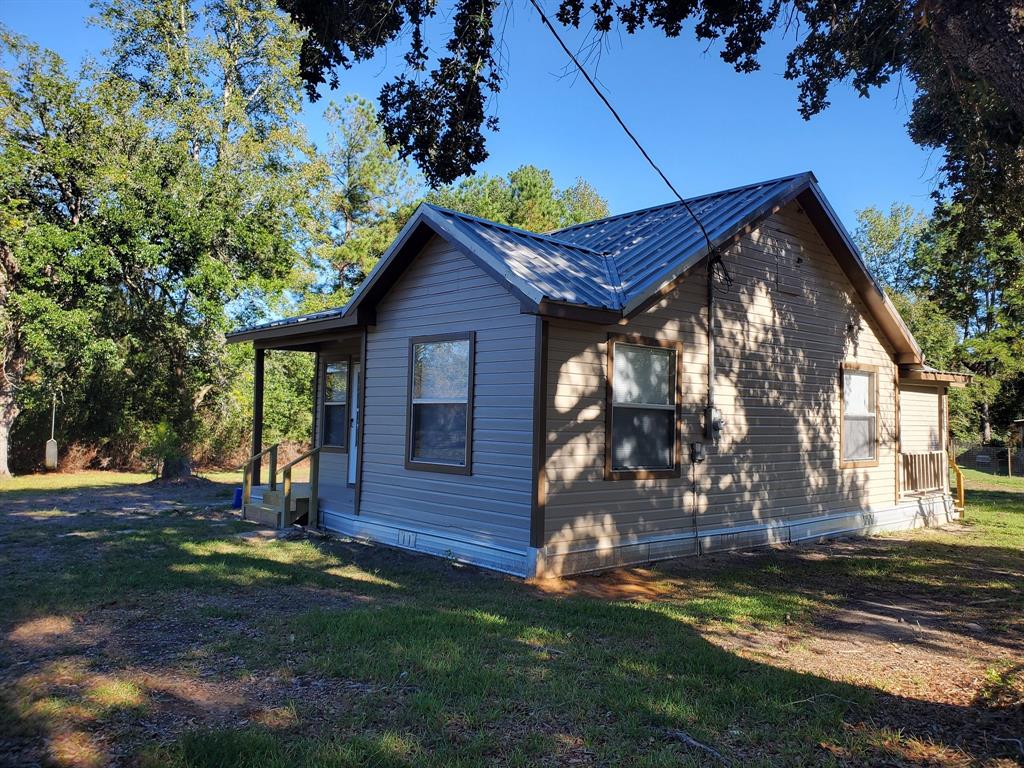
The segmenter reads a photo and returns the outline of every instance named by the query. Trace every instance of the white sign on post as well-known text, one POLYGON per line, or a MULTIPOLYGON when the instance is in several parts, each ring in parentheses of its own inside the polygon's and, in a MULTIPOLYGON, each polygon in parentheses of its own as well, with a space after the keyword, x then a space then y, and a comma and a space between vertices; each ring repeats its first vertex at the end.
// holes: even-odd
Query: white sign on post
POLYGON ((52 472, 58 468, 58 447, 55 438, 55 421, 56 399, 56 393, 54 392, 52 398, 51 425, 51 438, 46 442, 45 451, 45 469, 52 472))
POLYGON ((45 448, 45 468, 50 471, 56 470, 58 466, 58 448, 56 440, 52 438, 47 440, 45 448))

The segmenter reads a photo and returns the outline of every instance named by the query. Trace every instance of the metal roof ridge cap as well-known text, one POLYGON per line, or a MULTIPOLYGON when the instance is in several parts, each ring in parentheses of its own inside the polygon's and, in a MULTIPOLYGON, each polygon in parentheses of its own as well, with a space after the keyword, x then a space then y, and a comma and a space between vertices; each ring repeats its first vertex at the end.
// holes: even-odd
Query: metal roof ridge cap
MULTIPOLYGON (((774 184, 784 181, 795 180, 802 177, 807 177, 811 182, 818 183, 813 171, 808 170, 771 179, 744 184, 720 190, 704 193, 683 199, 689 203, 703 199, 732 193, 743 189, 774 184)), ((564 232, 637 214, 650 212, 669 207, 680 205, 682 201, 676 200, 669 202, 641 208, 616 214, 554 230, 549 234, 564 232)))
POLYGON ((603 261, 608 278, 617 302, 616 308, 621 310, 625 305, 625 300, 623 291, 621 278, 615 258, 612 254, 604 254, 603 261))
POLYGON ((429 203, 422 203, 422 205, 436 211, 449 214, 488 226, 493 227, 526 237, 534 238, 560 246, 593 254, 602 257, 604 253, 586 246, 563 240, 546 233, 540 233, 534 232, 510 225, 504 224, 466 213, 429 203))

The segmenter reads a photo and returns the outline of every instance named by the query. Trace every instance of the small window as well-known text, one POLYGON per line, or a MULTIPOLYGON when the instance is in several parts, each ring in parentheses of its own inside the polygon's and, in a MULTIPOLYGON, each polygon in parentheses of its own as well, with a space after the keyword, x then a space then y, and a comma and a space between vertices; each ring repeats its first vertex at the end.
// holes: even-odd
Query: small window
POLYGON ((878 462, 878 407, 877 374, 875 370, 857 366, 844 365, 842 375, 842 428, 841 451, 842 463, 847 466, 861 466, 878 462))
POLYGON ((470 468, 472 420, 472 385, 474 342, 472 334, 413 338, 410 343, 410 370, 407 467, 413 469, 427 469, 468 474, 470 468))
POLYGON ((610 340, 611 348, 608 459, 608 475, 610 479, 647 476, 673 475, 678 472, 679 454, 678 437, 677 352, 675 348, 640 342, 610 340))
POLYGON ((322 444, 326 446, 345 447, 348 408, 349 363, 346 361, 326 362, 324 372, 324 402, 323 435, 322 444))

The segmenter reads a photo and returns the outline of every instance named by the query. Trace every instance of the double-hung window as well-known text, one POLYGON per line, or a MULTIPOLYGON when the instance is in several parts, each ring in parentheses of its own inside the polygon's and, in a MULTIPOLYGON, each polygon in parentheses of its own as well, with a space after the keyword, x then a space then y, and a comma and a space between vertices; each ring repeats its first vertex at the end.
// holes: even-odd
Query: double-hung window
POLYGON ((322 444, 326 446, 346 447, 348 409, 349 362, 345 361, 327 361, 324 366, 323 428, 322 444))
POLYGON ((872 367, 846 363, 842 368, 842 390, 841 465, 849 467, 871 465, 878 463, 878 371, 872 367))
POLYGON ((607 426, 609 432, 606 451, 606 478, 611 479, 643 477, 674 476, 679 472, 678 366, 679 356, 677 347, 650 340, 637 340, 612 337, 609 341, 609 394, 607 426))
POLYGON ((471 470, 474 337, 471 333, 414 338, 410 340, 409 381, 407 468, 469 474, 471 470))

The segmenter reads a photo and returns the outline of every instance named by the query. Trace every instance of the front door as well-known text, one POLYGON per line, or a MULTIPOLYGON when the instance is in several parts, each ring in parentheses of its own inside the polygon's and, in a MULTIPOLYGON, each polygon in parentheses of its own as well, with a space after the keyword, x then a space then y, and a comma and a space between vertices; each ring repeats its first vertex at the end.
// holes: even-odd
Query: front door
POLYGON ((351 387, 349 396, 350 402, 350 421, 348 455, 348 485, 354 485, 355 481, 357 462, 358 438, 361 404, 359 400, 361 367, 360 363, 353 363, 351 374, 351 387))

